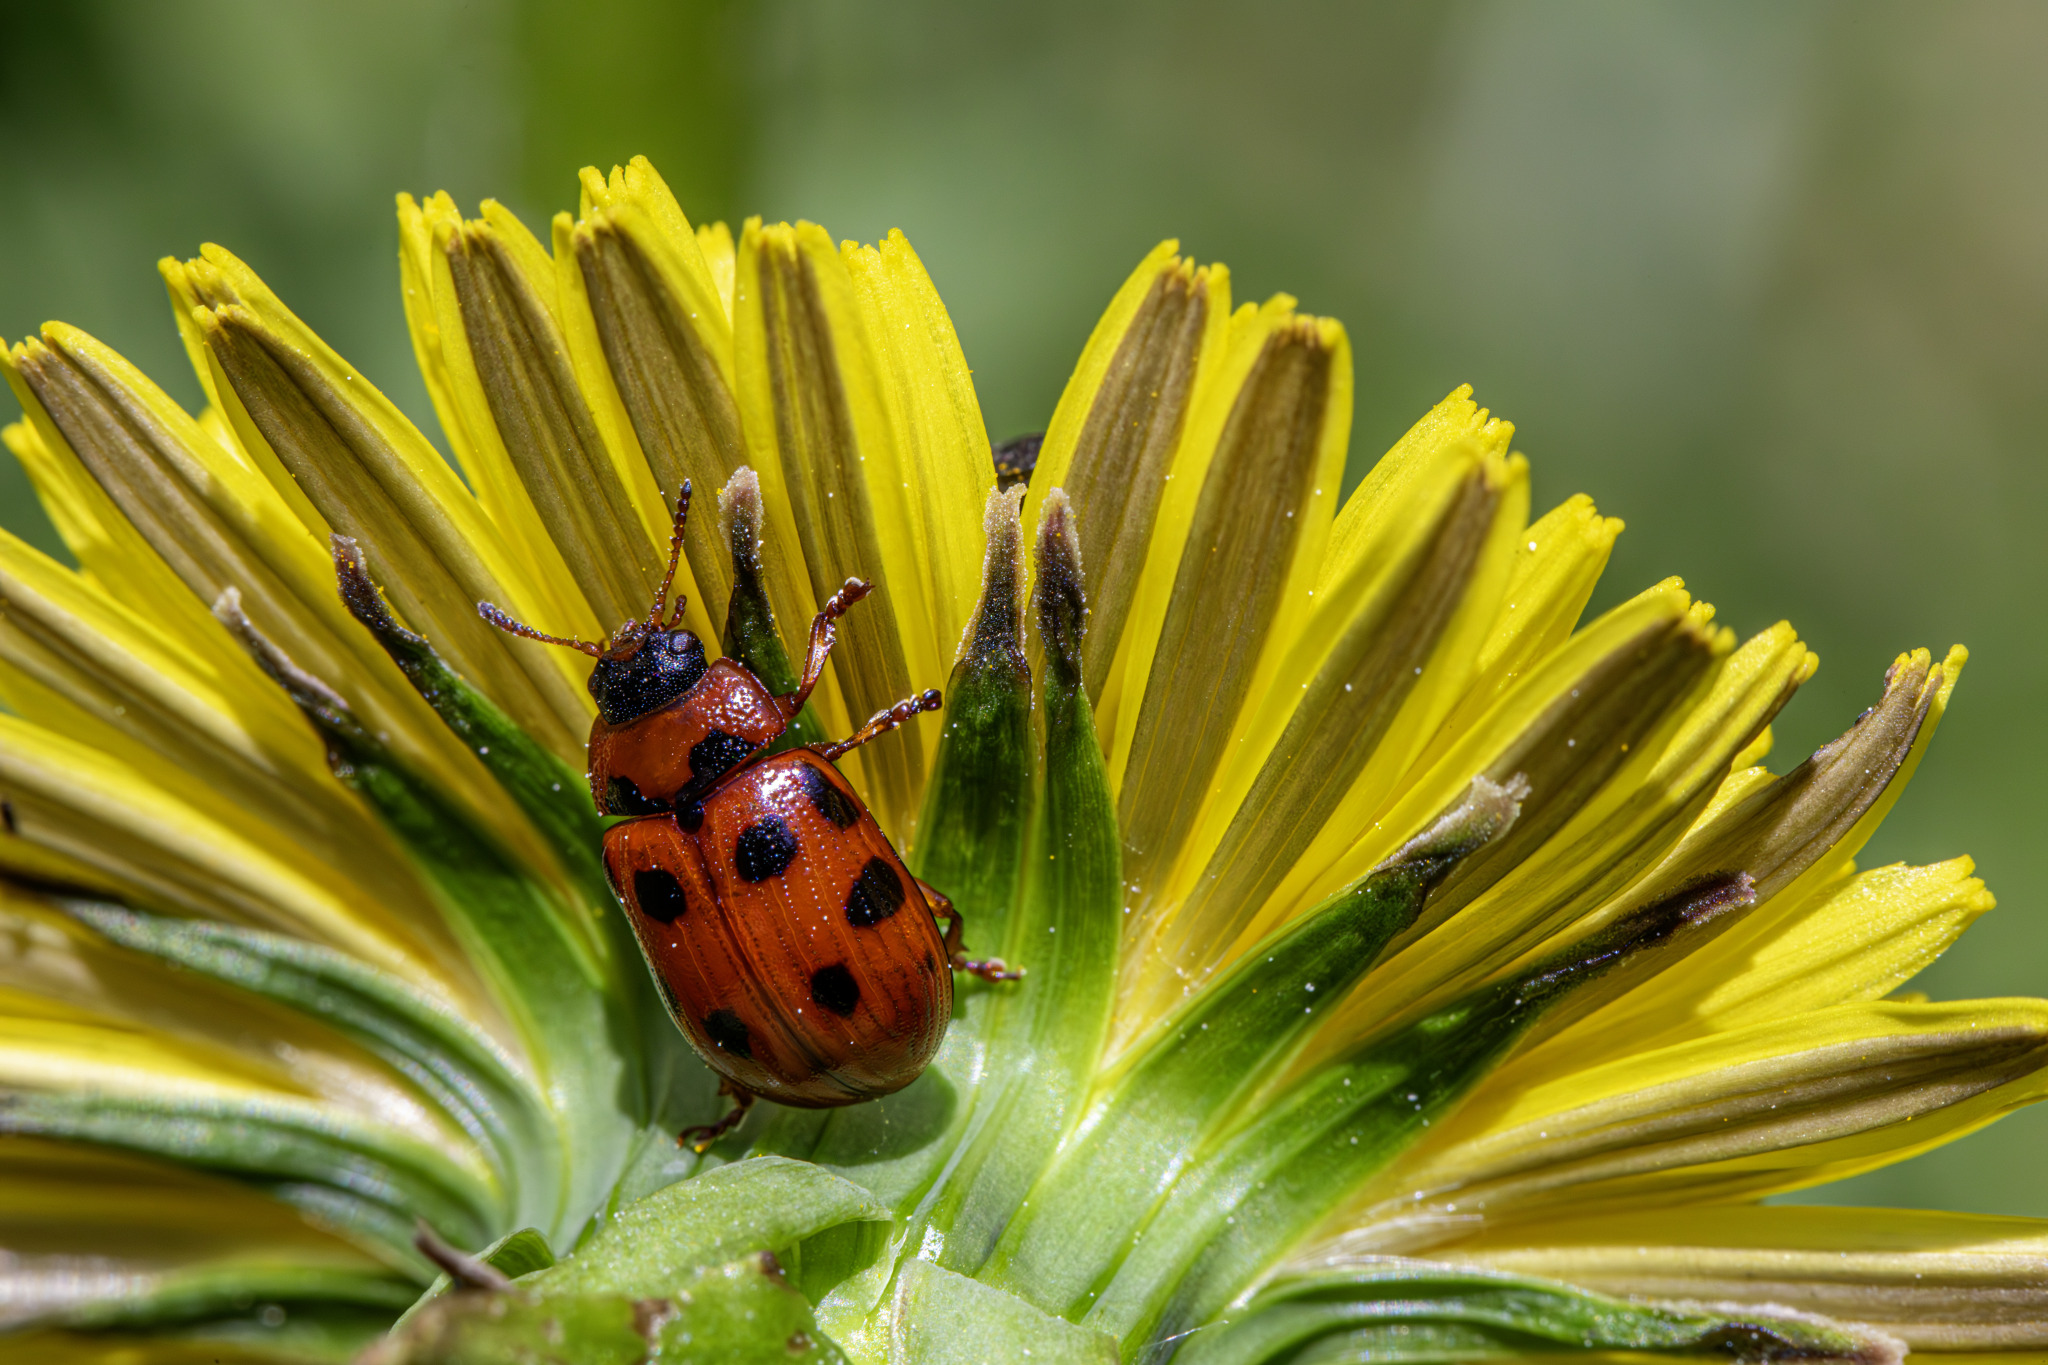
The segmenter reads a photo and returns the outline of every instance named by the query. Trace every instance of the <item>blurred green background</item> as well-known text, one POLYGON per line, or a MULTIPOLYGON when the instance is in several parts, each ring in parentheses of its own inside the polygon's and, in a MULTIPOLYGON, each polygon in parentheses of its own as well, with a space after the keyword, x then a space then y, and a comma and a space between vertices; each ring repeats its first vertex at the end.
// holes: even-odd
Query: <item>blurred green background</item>
MULTIPOLYGON (((1628 522, 1597 608, 1675 572, 1743 633, 1789 616, 1824 662, 1778 727, 1780 769, 1850 722, 1899 648, 1969 643, 1974 661, 1932 754, 1864 862, 1971 855, 2004 903, 1917 984, 1939 997, 2048 993, 2048 792, 2048 663, 2039 598, 2048 551, 2048 388, 2048 7, 2030 3, 1217 3, 972 5, 931 0, 584 0, 354 0, 346 5, 258 0, 0 1, 0 330, 17 337, 56 316, 91 330, 196 404, 153 261, 215 239, 247 258, 307 320, 431 428, 400 316, 392 193, 448 188, 467 206, 494 194, 537 225, 575 201, 575 168, 648 153, 697 218, 808 217, 865 241, 902 226, 948 299, 996 439, 1042 427, 1097 312, 1128 268, 1162 236, 1233 267, 1240 299, 1284 289, 1349 325, 1359 361, 1352 477, 1457 382, 1518 425, 1542 506, 1584 489, 1628 522)), ((2048 1215, 2048 1105, 1915 1161, 1807 1197, 2048 1215)), ((0 474, 0 522, 54 550, 48 524, 12 467, 0 474)))

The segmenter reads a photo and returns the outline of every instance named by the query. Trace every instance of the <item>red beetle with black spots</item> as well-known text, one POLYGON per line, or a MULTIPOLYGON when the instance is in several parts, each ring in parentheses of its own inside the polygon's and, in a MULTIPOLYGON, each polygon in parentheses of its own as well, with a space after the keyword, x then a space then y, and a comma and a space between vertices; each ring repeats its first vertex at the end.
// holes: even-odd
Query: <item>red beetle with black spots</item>
POLYGON ((917 1077, 937 1050, 953 1007, 953 969, 993 980, 1016 978, 999 960, 973 961, 961 949, 962 917, 945 896, 914 878, 832 760, 941 704, 936 689, 882 711, 846 741, 767 755, 815 688, 835 640, 835 621, 871 589, 853 578, 815 616, 797 690, 777 697, 736 658, 709 661, 697 635, 679 626, 681 599, 665 622, 691 492, 686 482, 677 506, 667 574, 646 620, 629 622, 602 645, 542 634, 481 603, 483 617, 513 634, 581 650, 597 659, 587 685, 599 708, 589 740, 590 787, 600 813, 627 817, 604 833, 603 863, 673 1018, 737 1103, 720 1123, 684 1133, 700 1149, 738 1123, 756 1097, 809 1109, 846 1105, 894 1092, 917 1077))

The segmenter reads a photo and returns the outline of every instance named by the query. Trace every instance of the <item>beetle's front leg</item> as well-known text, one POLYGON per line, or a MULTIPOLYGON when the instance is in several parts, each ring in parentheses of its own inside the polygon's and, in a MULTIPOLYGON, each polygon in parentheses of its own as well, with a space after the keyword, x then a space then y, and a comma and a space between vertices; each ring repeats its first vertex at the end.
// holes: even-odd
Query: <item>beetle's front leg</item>
POLYGON ((962 945, 963 925, 962 916, 950 899, 918 879, 916 884, 935 915, 946 917, 950 922, 944 936, 944 946, 953 969, 966 972, 988 981, 1019 980, 1025 975, 1022 969, 1009 970, 1000 958, 977 960, 967 958, 962 945))

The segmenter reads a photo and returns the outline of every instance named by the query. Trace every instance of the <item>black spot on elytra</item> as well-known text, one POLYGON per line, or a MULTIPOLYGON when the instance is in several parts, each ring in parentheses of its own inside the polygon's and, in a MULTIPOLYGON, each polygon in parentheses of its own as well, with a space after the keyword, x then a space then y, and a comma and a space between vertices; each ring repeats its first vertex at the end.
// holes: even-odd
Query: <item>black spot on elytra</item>
POLYGON ((749 756, 755 747, 746 739, 713 728, 689 750, 689 759, 693 785, 699 788, 706 787, 749 756))
POLYGON ((18 829, 15 814, 10 800, 0 799, 0 824, 4 824, 6 832, 10 834, 18 834, 18 829))
POLYGON ((701 828, 704 817, 704 809, 701 800, 692 798, 681 802, 675 807, 674 817, 679 827, 685 831, 694 833, 701 828))
POLYGON ((721 1009, 712 1012, 703 1020, 706 1033, 716 1048, 742 1057, 751 1058, 751 1045, 749 1029, 733 1011, 721 1009))
POLYGON ((800 851, 797 837, 782 816, 769 815, 746 827, 738 837, 735 853, 735 868, 744 880, 757 883, 782 875, 800 851))
POLYGON ((904 904, 906 893, 901 878, 885 859, 877 856, 870 859, 860 873, 846 903, 846 915, 849 923, 855 927, 869 927, 893 915, 904 904))
POLYGON ((823 772, 805 763, 800 769, 800 779, 808 796, 819 813, 840 829, 847 829, 859 819, 859 808, 853 800, 837 788, 823 772))
POLYGON ((664 924, 672 923, 689 909, 687 898, 676 878, 664 869, 644 869, 633 873, 634 899, 642 914, 664 924))
POLYGON ((840 963, 823 967, 812 975, 810 983, 812 999, 819 1006, 841 1017, 850 1016, 860 999, 859 986, 846 964, 840 963))
POLYGON ((614 776, 607 779, 606 792, 607 813, 623 815, 643 815, 660 813, 668 809, 667 805, 644 796, 630 779, 614 776))

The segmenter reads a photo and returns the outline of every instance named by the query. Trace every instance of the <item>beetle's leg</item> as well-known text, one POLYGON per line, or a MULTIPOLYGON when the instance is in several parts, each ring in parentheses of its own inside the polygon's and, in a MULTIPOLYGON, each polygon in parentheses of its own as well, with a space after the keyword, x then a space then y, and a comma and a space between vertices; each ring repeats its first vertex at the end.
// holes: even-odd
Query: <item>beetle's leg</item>
POLYGON ((794 717, 805 703, 820 679, 828 657, 836 639, 835 621, 872 590, 872 585, 857 578, 849 578, 839 591, 829 598, 813 620, 804 670, 795 691, 776 700, 784 717, 794 717))
POLYGON ((945 917, 950 921, 943 940, 953 970, 967 972, 988 981, 1018 980, 1025 974, 1021 969, 1010 970, 1000 958, 978 960, 967 958, 962 944, 963 918, 950 899, 919 879, 916 884, 935 915, 945 917))
POLYGON ((729 1081, 721 1084, 719 1093, 733 1097, 735 1107, 714 1124, 695 1126, 684 1130, 677 1136, 678 1146, 689 1146, 699 1155, 703 1154, 716 1140, 732 1130, 743 1120, 753 1105, 755 1098, 752 1093, 735 1088, 729 1081))
POLYGON ((939 690, 932 689, 877 713, 858 731, 847 739, 836 744, 814 746, 816 752, 828 760, 835 760, 845 753, 898 727, 921 712, 938 710, 943 703, 939 690))

